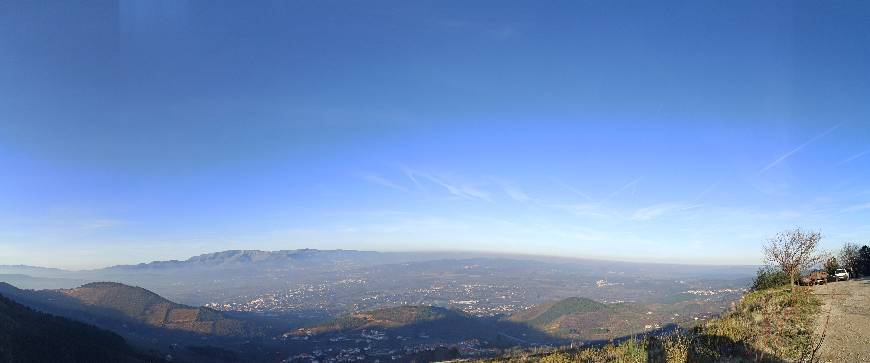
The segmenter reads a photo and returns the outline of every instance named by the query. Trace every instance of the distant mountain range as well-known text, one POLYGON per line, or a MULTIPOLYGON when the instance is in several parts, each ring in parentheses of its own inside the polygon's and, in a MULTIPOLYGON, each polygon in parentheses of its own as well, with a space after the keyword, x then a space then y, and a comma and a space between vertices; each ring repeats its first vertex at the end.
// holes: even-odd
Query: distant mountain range
POLYGON ((50 289, 71 288, 85 284, 88 280, 81 279, 57 277, 34 277, 29 275, 17 273, 19 274, 0 274, 0 282, 5 282, 15 286, 22 286, 31 289, 50 289))
POLYGON ((9 275, 13 275, 17 274, 22 275, 26 275, 34 277, 61 277, 66 276, 73 271, 70 271, 61 269, 32 266, 18 264, 20 265, 0 265, 0 274, 9 275))
MULTIPOLYGON (((85 271, 68 271, 20 266, 0 266, 0 281, 61 286, 81 281, 78 287, 31 290, 0 282, 0 294, 36 310, 76 320, 115 332, 141 350, 173 355, 174 360, 195 362, 280 361, 289 357, 332 349, 331 357, 366 346, 374 357, 419 357, 427 347, 456 348, 461 342, 469 354, 489 354, 495 350, 544 344, 565 344, 574 340, 593 343, 639 334, 653 334, 670 329, 674 322, 692 323, 722 307, 741 284, 727 278, 745 272, 746 267, 660 265, 560 259, 548 260, 427 254, 399 254, 342 250, 324 251, 310 249, 283 251, 234 250, 201 255, 182 261, 162 261, 85 271), (720 294, 723 299, 697 298, 687 290, 702 294, 720 294), (225 312, 195 305, 210 303, 225 312)), ((456 357, 459 351, 437 357, 456 357)))
POLYGON ((364 251, 299 249, 275 251, 235 250, 204 254, 184 260, 157 261, 132 265, 118 265, 99 269, 74 271, 18 265, 0 266, 0 281, 8 282, 22 288, 72 288, 87 282, 114 281, 148 288, 174 300, 196 305, 201 305, 230 291, 237 295, 249 294, 256 295, 264 290, 285 288, 289 283, 315 278, 320 279, 328 278, 327 274, 375 265, 407 261, 414 256, 364 251))
POLYGON ((178 260, 156 261, 131 265, 118 265, 97 269, 76 271, 25 265, 0 265, 0 274, 22 274, 41 277, 49 277, 68 276, 72 274, 86 276, 96 273, 114 271, 143 271, 175 270, 186 268, 243 268, 254 267, 264 269, 318 266, 329 267, 375 263, 387 261, 413 259, 402 254, 349 250, 333 250, 299 249, 295 250, 263 251, 259 250, 229 250, 193 256, 185 260, 178 260))
POLYGON ((238 269, 243 268, 276 269, 311 268, 323 269, 349 267, 378 261, 385 256, 377 252, 346 250, 330 250, 300 249, 296 250, 262 251, 258 250, 233 250, 204 254, 184 260, 157 261, 132 265, 119 265, 106 268, 101 270, 108 271, 147 270, 152 271, 198 268, 213 269, 238 269))
MULTIPOLYGON (((233 250, 198 255, 184 260, 157 261, 132 265, 118 265, 99 269, 75 271, 17 265, 0 267, 0 279, 21 288, 41 289, 50 288, 72 288, 88 282, 113 281, 146 288, 174 301, 194 306, 232 301, 238 303, 240 298, 249 297, 253 300, 264 295, 289 291, 299 286, 346 280, 350 277, 366 280, 369 287, 390 290, 416 285, 424 286, 432 283, 431 279, 444 274, 460 275, 473 282, 475 270, 465 266, 487 266, 485 278, 492 283, 502 279, 524 278, 533 274, 547 282, 554 278, 593 281, 600 279, 659 279, 658 283, 671 284, 677 279, 717 279, 721 281, 743 279, 748 282, 755 270, 755 266, 706 266, 654 264, 532 256, 447 252, 376 252, 370 251, 301 249, 275 251, 233 250)), ((349 294, 344 301, 334 300, 329 312, 333 313, 355 303, 349 294)), ((560 293, 544 297, 548 300, 566 295, 560 293)), ((585 296, 586 291, 567 294, 585 296)), ((662 291, 673 287, 662 286, 655 289, 662 291)), ((602 299, 606 296, 589 296, 602 299)), ((353 291, 358 295, 364 291, 353 291)))
POLYGON ((750 265, 729 266, 723 265, 698 265, 641 263, 544 256, 518 255, 478 252, 385 252, 350 250, 340 250, 297 249, 293 250, 264 251, 260 250, 229 250, 203 254, 183 260, 154 261, 132 265, 118 265, 97 269, 76 271, 24 265, 0 265, 0 274, 23 274, 35 277, 49 277, 90 276, 107 272, 140 271, 158 272, 165 270, 174 272, 178 269, 190 268, 199 269, 237 269, 242 268, 273 269, 312 268, 320 270, 355 267, 382 264, 440 260, 447 259, 491 258, 509 260, 540 261, 550 263, 569 263, 586 265, 596 268, 611 268, 628 269, 653 273, 670 272, 701 271, 708 274, 717 274, 725 276, 742 275, 747 271, 754 272, 758 266, 750 265))

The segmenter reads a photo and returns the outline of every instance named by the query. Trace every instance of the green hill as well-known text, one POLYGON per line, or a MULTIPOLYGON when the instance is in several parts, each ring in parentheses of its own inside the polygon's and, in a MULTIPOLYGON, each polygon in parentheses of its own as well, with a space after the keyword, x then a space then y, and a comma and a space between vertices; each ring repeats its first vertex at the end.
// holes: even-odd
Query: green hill
POLYGON ((372 328, 395 328, 419 323, 439 320, 459 315, 459 313, 443 308, 428 306, 399 306, 372 310, 368 311, 351 313, 309 328, 306 330, 316 333, 335 331, 358 330, 372 328))
POLYGON ((102 321, 111 320, 121 322, 129 321, 150 327, 221 336, 252 336, 261 335, 261 331, 252 323, 227 317, 223 313, 204 307, 193 307, 172 302, 146 289, 112 282, 96 282, 83 285, 79 288, 55 290, 21 290, 7 284, 0 283, 0 291, 18 301, 45 311, 89 321, 96 319, 102 321))
POLYGON ((0 361, 7 362, 157 362, 162 360, 139 353, 125 343, 123 338, 114 333, 86 324, 32 310, 0 295, 0 361))
POLYGON ((634 308, 623 304, 615 305, 607 305, 590 299, 579 297, 572 297, 539 305, 530 309, 509 316, 506 320, 512 322, 524 324, 556 337, 586 340, 594 340, 607 339, 624 334, 630 334, 637 330, 637 326, 622 324, 611 324, 615 320, 623 321, 627 320, 636 321, 641 318, 641 313, 634 308))
POLYGON ((539 306, 524 313, 524 315, 518 315, 515 321, 524 321, 531 325, 540 327, 547 326, 568 315, 597 312, 607 310, 607 305, 590 299, 578 297, 572 297, 539 306))
POLYGON ((555 344, 563 341, 525 324, 494 318, 480 318, 468 315, 460 311, 434 306, 409 306, 405 305, 350 313, 316 325, 290 331, 290 335, 348 334, 352 335, 363 330, 377 330, 386 332, 391 336, 403 336, 406 344, 431 344, 435 342, 443 344, 455 344, 464 340, 475 339, 489 342, 494 346, 505 348, 513 347, 517 344, 555 344))

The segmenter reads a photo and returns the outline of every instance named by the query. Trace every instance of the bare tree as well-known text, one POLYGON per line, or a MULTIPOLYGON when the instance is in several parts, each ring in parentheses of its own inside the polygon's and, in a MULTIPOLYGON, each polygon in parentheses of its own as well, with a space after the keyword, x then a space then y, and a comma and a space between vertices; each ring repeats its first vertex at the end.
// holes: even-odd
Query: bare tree
POLYGON ((801 270, 808 269, 817 265, 825 259, 826 255, 817 251, 818 245, 821 239, 821 233, 811 231, 805 232, 798 228, 795 229, 778 233, 774 238, 769 239, 763 247, 765 261, 777 266, 790 276, 790 281, 794 284, 801 270))
POLYGON ((860 252, 860 247, 856 244, 847 242, 843 246, 839 252, 839 259, 840 267, 844 268, 848 270, 851 276, 854 276, 861 259, 860 252))

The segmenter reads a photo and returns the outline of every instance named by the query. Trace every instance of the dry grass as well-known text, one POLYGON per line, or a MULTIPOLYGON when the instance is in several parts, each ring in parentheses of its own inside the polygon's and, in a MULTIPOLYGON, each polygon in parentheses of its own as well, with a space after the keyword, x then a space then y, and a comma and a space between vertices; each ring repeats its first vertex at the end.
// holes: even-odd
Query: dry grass
POLYGON ((664 362, 673 363, 696 362, 809 362, 814 360, 813 351, 822 338, 814 334, 814 318, 820 311, 821 302, 806 289, 791 291, 787 288, 776 288, 748 293, 731 312, 696 328, 662 337, 639 340, 632 339, 617 345, 541 354, 519 354, 495 360, 502 362, 613 362, 617 363, 642 362, 664 362))

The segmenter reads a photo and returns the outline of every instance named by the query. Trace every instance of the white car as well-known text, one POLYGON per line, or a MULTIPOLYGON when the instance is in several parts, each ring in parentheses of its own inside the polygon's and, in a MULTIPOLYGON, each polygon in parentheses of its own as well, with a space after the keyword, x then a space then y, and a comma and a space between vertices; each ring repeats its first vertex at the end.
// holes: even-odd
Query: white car
POLYGON ((843 269, 836 269, 834 273, 834 276, 837 281, 842 280, 849 280, 849 274, 847 270, 843 269))

